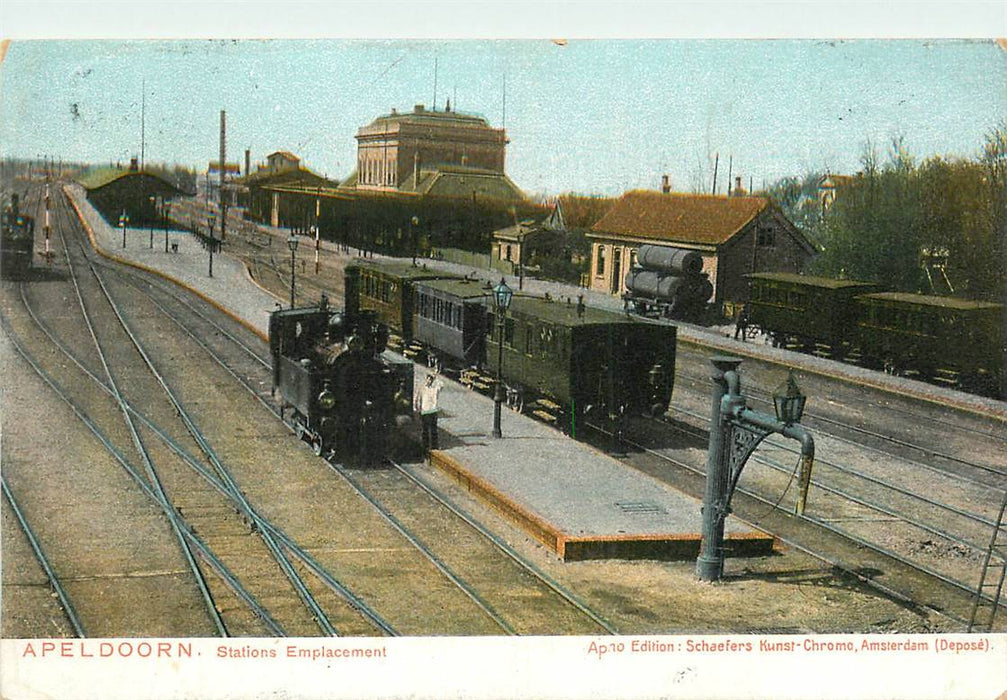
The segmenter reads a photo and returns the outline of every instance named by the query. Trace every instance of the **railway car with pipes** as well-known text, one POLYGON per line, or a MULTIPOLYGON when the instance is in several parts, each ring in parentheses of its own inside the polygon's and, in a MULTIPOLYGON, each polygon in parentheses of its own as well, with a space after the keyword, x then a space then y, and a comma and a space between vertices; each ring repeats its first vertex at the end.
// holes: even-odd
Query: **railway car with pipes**
POLYGON ((0 216, 0 277, 7 279, 22 279, 28 276, 33 266, 34 240, 34 219, 20 211, 20 202, 18 193, 12 193, 0 216))
POLYGON ((622 296, 626 310, 640 315, 687 320, 696 320, 702 316, 714 291, 708 275, 703 272, 703 258, 698 252, 669 246, 642 245, 637 252, 636 265, 625 276, 626 293, 622 296))
POLYGON ((326 453, 372 461, 388 450, 388 436, 397 416, 410 411, 413 383, 413 363, 392 360, 383 355, 387 340, 386 327, 378 322, 374 312, 347 313, 329 308, 324 296, 318 306, 273 311, 270 316, 269 329, 274 397, 279 393, 282 409, 291 408, 293 426, 299 438, 307 440, 317 455, 326 453))

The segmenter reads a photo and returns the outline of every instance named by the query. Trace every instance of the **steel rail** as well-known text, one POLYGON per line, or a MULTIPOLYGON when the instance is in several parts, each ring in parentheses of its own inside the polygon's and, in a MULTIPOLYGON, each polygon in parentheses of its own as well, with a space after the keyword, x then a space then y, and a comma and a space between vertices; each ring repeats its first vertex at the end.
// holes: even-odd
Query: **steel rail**
MULTIPOLYGON (((813 411, 804 414, 824 423, 829 423, 854 432, 863 434, 880 440, 928 454, 982 471, 988 471, 995 474, 1007 476, 1007 472, 988 465, 983 465, 890 436, 875 432, 862 427, 846 423, 840 420, 824 416, 813 411)), ((914 418, 921 418, 964 432, 971 432, 988 438, 999 439, 997 435, 965 426, 961 426, 947 421, 903 410, 884 407, 885 410, 895 410, 914 418)), ((750 392, 751 398, 771 405, 772 401, 762 396, 771 396, 771 392, 756 385, 746 385, 746 392, 750 392)), ((678 374, 696 383, 708 382, 708 378, 682 372, 678 374)), ((837 439, 845 440, 837 435, 837 439)))
MULTIPOLYGON (((171 501, 164 489, 159 476, 142 439, 124 405, 124 401, 101 343, 98 338, 82 295, 63 232, 63 228, 57 221, 57 226, 73 288, 80 307, 83 319, 94 344, 114 397, 122 413, 135 447, 142 458, 147 475, 155 492, 166 506, 170 506, 171 501)), ((203 600, 219 634, 224 637, 230 636, 225 625, 202 572, 195 560, 187 541, 181 534, 178 521, 178 515, 173 507, 169 507, 169 521, 182 550, 183 555, 195 578, 203 600)), ((67 213, 64 207, 63 214, 67 213)))
MULTIPOLYGON (((11 326, 5 314, 0 310, 0 326, 5 332, 18 353, 44 382, 71 410, 75 415, 99 441, 110 455, 119 463, 147 496, 159 506, 164 514, 170 518, 174 510, 170 505, 160 500, 150 485, 146 480, 85 412, 51 376, 44 370, 27 350, 11 326)), ((272 633, 278 636, 285 636, 283 629, 242 585, 226 566, 198 536, 193 532, 188 524, 181 520, 179 527, 188 540, 196 546, 200 554, 240 599, 259 617, 272 633)))
MULTIPOLYGON (((937 527, 897 512, 879 503, 875 503, 864 499, 837 488, 826 485, 815 478, 808 482, 824 492, 890 517, 909 526, 919 529, 946 540, 980 552, 985 550, 985 546, 946 532, 937 527)), ((788 466, 759 455, 753 455, 752 460, 778 472, 788 474, 793 470, 788 466)), ((677 431, 689 433, 680 427, 661 421, 666 426, 677 431)), ((805 515, 810 520, 826 522, 820 518, 805 515)), ((845 533, 842 529, 836 528, 836 533, 845 533)), ((855 538, 859 536, 847 533, 848 537, 855 538)), ((838 468, 830 464, 831 468, 838 468)))
MULTIPOLYGON (((492 606, 460 576, 445 563, 421 540, 407 528, 358 483, 343 467, 326 460, 327 464, 349 484, 359 496, 367 500, 383 519, 405 538, 438 570, 508 634, 517 634, 514 630, 492 606)), ((279 412, 261 396, 220 357, 189 329, 153 299, 150 301, 177 324, 223 368, 227 371, 274 415, 280 418, 279 412)))
POLYGON ((575 596, 572 592, 522 556, 502 539, 480 523, 471 515, 449 500, 446 496, 403 465, 391 460, 387 461, 432 498, 465 522, 516 563, 522 569, 540 581, 551 590, 610 634, 619 634, 613 624, 606 620, 575 596))
MULTIPOLYGON (((995 525, 994 521, 979 514, 966 511, 956 506, 940 502, 879 478, 859 472, 855 469, 821 457, 816 457, 816 464, 826 466, 837 471, 889 490, 895 493, 917 500, 922 503, 958 516, 980 525, 991 527, 995 525)), ((765 445, 794 454, 799 454, 800 450, 770 437, 763 441, 765 445)), ((699 437, 704 437, 700 432, 693 433, 682 427, 661 419, 655 419, 659 422, 674 430, 699 437)), ((676 408, 678 412, 703 420, 703 415, 681 408, 676 408)), ((767 466, 773 466, 777 464, 759 457, 754 458, 767 466)), ((840 491, 832 491, 838 495, 846 495, 840 491)), ((974 485, 983 485, 976 482, 967 482, 974 485)), ((871 506, 870 502, 861 504, 871 506)), ((962 540, 961 544, 968 544, 962 540)))
MULTIPOLYGON (((391 636, 396 636, 397 632, 371 608, 336 579, 305 550, 298 545, 278 527, 256 512, 258 526, 269 530, 289 550, 320 578, 328 587, 345 599, 348 604, 359 612, 377 627, 391 636)), ((170 449, 222 495, 229 499, 235 506, 238 502, 233 494, 214 472, 208 469, 175 440, 154 423, 127 400, 126 405, 129 411, 170 449)), ((95 383, 104 391, 111 395, 111 391, 100 378, 83 365, 79 358, 63 344, 29 308, 29 314, 41 330, 67 358, 75 364, 95 383)))
MULTIPOLYGON (((132 329, 125 319, 120 309, 95 268, 91 266, 91 270, 114 313, 136 349, 174 407, 186 428, 237 498, 243 515, 254 520, 251 507, 227 468, 206 439, 177 396, 157 369, 132 329)), ((312 614, 316 622, 325 634, 338 637, 338 633, 326 614, 268 531, 257 530, 280 567, 312 614)))
POLYGON ((42 567, 74 631, 79 638, 86 638, 86 633, 67 592, 60 581, 44 552, 38 540, 23 513, 18 505, 5 477, 0 474, 0 484, 5 495, 38 561, 42 567))
MULTIPOLYGON (((171 402, 187 429, 233 491, 244 514, 252 520, 249 504, 234 482, 229 472, 220 461, 180 402, 160 374, 132 331, 95 268, 90 262, 83 244, 77 241, 89 267, 118 321, 171 402)), ((319 627, 329 636, 339 635, 320 606, 268 531, 259 530, 260 535, 278 564, 310 611, 319 627)), ((115 384, 99 346, 99 350, 117 400, 123 406, 123 399, 115 384)), ((76 288, 76 277, 71 266, 70 271, 76 288)), ((97 344, 93 329, 88 320, 88 327, 97 344)), ((67 260, 70 265, 69 254, 65 249, 67 260)), ((149 462, 144 449, 145 461, 149 462)), ((128 418, 129 412, 122 408, 128 418)), ((135 430, 130 419, 131 430, 135 430)))
MULTIPOLYGON (((801 518, 844 539, 889 558, 923 574, 969 594, 973 596, 976 589, 918 563, 914 562, 895 552, 840 529, 823 520, 810 516, 806 513, 801 518)), ((628 445, 657 458, 701 476, 705 477, 705 470, 669 456, 593 424, 586 424, 591 428, 603 434, 621 441, 628 445)), ((788 538, 781 537, 774 533, 770 533, 784 541, 820 559, 836 566, 884 592, 915 604, 920 603, 891 588, 878 583, 872 579, 861 575, 854 570, 840 563, 821 556, 813 550, 788 538)), ((775 510, 779 509, 777 503, 743 487, 739 486, 734 490, 758 502, 771 506, 775 510)), ((927 606, 927 608, 964 624, 965 620, 944 610, 927 606)))
MULTIPOLYGON (((890 458, 895 458, 901 460, 910 466, 928 471, 949 480, 984 486, 990 486, 986 481, 978 480, 972 477, 919 461, 908 456, 895 454, 891 451, 857 442, 848 438, 829 432, 819 431, 828 438, 864 451, 890 458)), ((678 404, 672 404, 670 408, 681 413, 695 417, 708 423, 709 417, 687 409, 678 404)), ((926 449, 918 447, 915 450, 920 451, 926 449)), ((839 425, 844 426, 846 425, 835 421, 839 425)))

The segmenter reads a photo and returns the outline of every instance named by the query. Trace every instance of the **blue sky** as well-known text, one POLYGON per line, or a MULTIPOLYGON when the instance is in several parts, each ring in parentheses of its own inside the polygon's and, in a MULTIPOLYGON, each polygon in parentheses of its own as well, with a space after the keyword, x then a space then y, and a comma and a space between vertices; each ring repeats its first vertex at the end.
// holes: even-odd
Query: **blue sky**
POLYGON ((55 154, 71 160, 124 161, 139 151, 141 85, 146 81, 146 159, 202 166, 217 153, 218 110, 228 110, 229 157, 238 161, 247 147, 255 160, 282 148, 301 155, 309 167, 336 178, 347 176, 355 161, 355 131, 381 113, 433 102, 436 58, 438 108, 450 97, 456 109, 485 115, 495 127, 502 124, 505 80, 509 175, 524 190, 616 194, 631 188, 658 186, 661 173, 669 172, 675 190, 688 191, 711 179, 713 154, 720 152, 721 190, 726 186, 727 159, 733 155, 733 171, 757 184, 814 170, 856 171, 864 142, 869 138, 883 150, 892 136, 901 133, 913 154, 973 156, 980 149, 984 134, 1007 116, 1007 52, 991 41, 917 40, 571 40, 564 45, 541 39, 512 41, 350 40, 16 41, 10 45, 0 75, 0 145, 5 154, 24 157, 55 154))

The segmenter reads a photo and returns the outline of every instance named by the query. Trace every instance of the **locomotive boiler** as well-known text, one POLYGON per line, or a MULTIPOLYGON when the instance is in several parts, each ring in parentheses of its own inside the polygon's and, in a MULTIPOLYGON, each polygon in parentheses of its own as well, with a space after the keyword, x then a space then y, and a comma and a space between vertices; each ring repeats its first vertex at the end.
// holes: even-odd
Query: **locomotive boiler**
POLYGON ((397 415, 409 408, 413 381, 412 364, 389 359, 382 354, 387 341, 387 332, 373 313, 361 312, 352 314, 330 309, 324 296, 318 306, 274 311, 270 316, 269 333, 273 367, 273 394, 279 394, 283 408, 292 408, 292 423, 297 436, 309 442, 316 454, 331 452, 339 456, 356 457, 369 461, 384 451, 397 415))

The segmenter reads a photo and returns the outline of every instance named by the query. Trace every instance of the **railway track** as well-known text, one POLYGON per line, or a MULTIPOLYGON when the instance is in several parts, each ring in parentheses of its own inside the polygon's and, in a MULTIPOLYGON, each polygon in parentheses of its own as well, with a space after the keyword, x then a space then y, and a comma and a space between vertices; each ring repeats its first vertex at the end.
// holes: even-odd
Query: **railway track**
MULTIPOLYGON (((497 613, 496 629, 481 629, 485 631, 499 633, 501 630, 522 633, 532 632, 537 633, 555 633, 557 629, 556 615, 548 608, 546 612, 538 611, 539 624, 520 619, 519 613, 523 613, 530 608, 534 610, 542 605, 537 604, 516 606, 513 601, 503 595, 503 599, 507 604, 509 609, 501 613, 497 613), (512 622, 508 621, 504 618, 519 618, 512 622)), ((126 412, 136 415, 144 430, 149 431, 158 436, 162 441, 169 445, 173 444, 173 450, 182 461, 190 462, 189 467, 194 470, 200 460, 187 453, 186 449, 180 444, 181 440, 165 434, 165 430, 145 416, 143 411, 127 401, 122 400, 126 407, 126 412)), ((567 598, 562 603, 575 612, 571 616, 570 629, 574 631, 611 631, 610 627, 606 628, 605 623, 582 604, 578 607, 576 602, 571 603, 573 596, 567 592, 567 598)), ((248 357, 254 352, 246 341, 234 342, 237 340, 233 333, 222 334, 218 332, 207 333, 225 344, 230 343, 239 353, 248 357)), ((503 576, 496 570, 491 577, 483 572, 480 587, 489 586, 491 582, 499 588, 505 589, 514 585, 515 575, 510 579, 503 576)), ((88 367, 88 359, 72 357, 79 370, 88 372, 93 383, 102 385, 104 391, 110 391, 111 387, 101 380, 97 373, 88 367)), ((202 476, 203 481, 213 485, 217 491, 230 492, 231 497, 235 495, 236 488, 225 483, 223 479, 214 485, 214 474, 210 471, 203 471, 202 476)), ((109 294, 109 301, 123 294, 124 290, 115 288, 123 286, 121 282, 116 281, 110 277, 104 281, 105 291, 109 294)), ((257 520, 246 507, 243 511, 244 518, 252 520, 256 527, 267 530, 274 526, 264 520, 257 520)), ((119 311, 121 324, 125 328, 143 318, 144 314, 141 313, 131 319, 126 318, 134 312, 119 311)), ((263 404, 267 403, 264 398, 261 384, 247 386, 263 404)), ((344 471, 343 477, 346 481, 366 479, 369 475, 363 472, 351 476, 348 471, 344 471)), ((177 397, 171 402, 177 412, 182 413, 186 405, 182 398, 177 397)), ((61 351, 68 357, 73 356, 65 342, 57 341, 61 351)), ((483 565, 478 562, 479 557, 473 557, 468 564, 477 568, 483 565)), ((397 558, 401 559, 400 546, 389 547, 397 558)), ((289 548, 293 545, 292 538, 285 538, 282 546, 289 548)), ((133 346, 138 349, 143 348, 145 344, 138 338, 133 346)), ((463 630, 450 630, 451 632, 479 630, 479 625, 463 630)), ((553 587, 550 594, 562 600, 563 595, 556 595, 557 587, 553 587)), ((162 306, 160 312, 167 313, 164 307, 165 298, 161 298, 159 302, 162 306)), ((202 323, 207 323, 209 319, 204 312, 201 317, 202 323)), ((163 376, 160 381, 167 383, 172 379, 163 376)), ((142 336, 142 332, 133 329, 133 335, 142 336)), ((190 438, 199 441, 190 429, 190 438)), ((394 633, 394 629, 389 625, 386 632, 394 633)), ((499 597, 502 595, 499 589, 493 593, 499 597)), ((538 597, 543 598, 549 597, 539 592, 538 597)), ((560 625, 559 632, 564 630, 564 623, 560 625)), ((130 283, 136 285, 136 275, 130 283)), ((214 462, 212 458, 205 457, 202 459, 214 462)), ((263 358, 259 356, 257 361, 260 365, 263 358)), ((422 633, 427 630, 417 630, 413 633, 422 633)), ((443 609, 443 601, 436 608, 443 609)), ((524 572, 520 576, 528 577, 528 573, 524 572)), ((178 295, 168 294, 178 300, 178 295)), ((484 614, 488 606, 484 604, 483 610, 484 614)), ((215 437, 207 438, 202 435, 203 439, 211 440, 215 437)), ((197 336, 192 334, 191 338, 195 340, 197 336)), ((199 318, 197 314, 192 314, 194 318, 199 318)), ((156 356, 156 352, 151 352, 151 356, 156 356)), ((374 509, 384 506, 374 505, 374 509)), ((180 323, 177 319, 173 319, 175 323, 180 323)), ((413 539, 418 539, 416 535, 412 535, 413 539)), ((434 559, 442 555, 433 555, 434 559)), ((208 347, 204 346, 205 350, 210 351, 208 347)), ((487 614, 489 618, 495 617, 487 614)), ((555 600, 550 601, 555 605, 555 600)), ((431 559, 430 554, 426 558, 431 559)), ((218 355, 217 360, 221 362, 218 355)))
MULTIPOLYGON (((548 577, 450 502, 445 496, 420 480, 401 465, 393 464, 393 469, 355 469, 330 461, 328 465, 402 535, 494 621, 501 632, 511 634, 552 634, 558 630, 584 633, 613 632, 614 628, 558 583, 548 577), (507 599, 516 597, 538 601, 519 610, 507 599), (464 551, 450 543, 466 541, 464 551), (482 536, 473 540, 470 533, 474 529, 482 536), (454 571, 474 572, 463 578, 454 571), (430 499, 434 499, 441 507, 431 508, 430 499), (500 610, 506 604, 511 610, 500 610)), ((269 361, 244 341, 197 309, 183 297, 162 285, 153 283, 167 299, 191 312, 207 328, 189 329, 194 339, 219 337, 234 347, 229 350, 214 342, 198 341, 217 363, 239 381, 279 418, 279 413, 260 388, 268 381, 269 361)), ((189 325, 163 303, 157 302, 160 309, 177 323, 189 325)), ((147 285, 137 280, 139 288, 147 285)))

